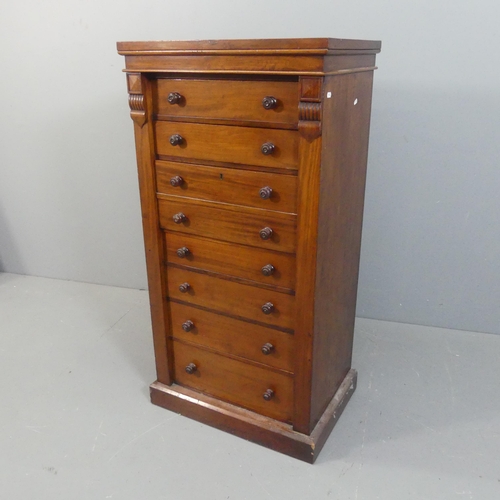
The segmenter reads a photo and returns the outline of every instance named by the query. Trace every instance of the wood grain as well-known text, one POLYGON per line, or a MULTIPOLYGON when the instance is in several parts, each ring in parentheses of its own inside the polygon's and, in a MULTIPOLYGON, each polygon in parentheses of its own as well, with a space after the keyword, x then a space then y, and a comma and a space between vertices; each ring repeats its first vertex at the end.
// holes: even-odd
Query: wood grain
POLYGON ((172 117, 195 118, 201 122, 206 118, 212 119, 229 119, 235 121, 246 121, 292 125, 297 126, 298 118, 298 94, 296 81, 259 81, 251 82, 247 80, 197 79, 174 78, 161 78, 154 80, 153 89, 154 113, 163 118, 168 119, 172 117), (261 103, 265 96, 274 96, 278 101, 278 105, 273 109, 266 110, 261 103), (171 105, 166 98, 172 92, 176 92, 182 95, 182 101, 178 104, 171 105))
POLYGON ((254 361, 259 363, 290 372, 293 372, 293 345, 294 339, 293 335, 210 312, 198 309, 188 305, 170 302, 171 322, 171 334, 176 338, 210 348, 218 351, 254 361), (265 343, 271 343, 275 349, 268 355, 264 355, 261 350, 265 343), (182 324, 188 320, 195 324, 190 332, 183 331, 182 324))
POLYGON ((297 131, 274 129, 268 129, 178 122, 156 121, 155 126, 156 148, 157 154, 185 158, 199 161, 208 160, 241 164, 265 166, 273 168, 297 169, 297 141, 297 131), (261 152, 262 144, 272 142, 276 148, 272 154, 266 155, 261 152), (178 133, 184 140, 180 146, 172 146, 169 141, 170 137, 178 133))
POLYGON ((284 212, 296 213, 296 205, 297 177, 293 175, 282 175, 271 173, 199 165, 174 162, 156 161, 157 186, 158 192, 167 194, 228 203, 284 212), (270 199, 262 199, 258 192, 265 186, 271 187, 273 191, 270 199), (179 187, 173 187, 170 182, 171 178, 177 175, 182 176, 183 182, 179 187))
POLYGON ((293 395, 293 383, 291 377, 228 358, 205 350, 184 344, 174 340, 173 344, 175 364, 175 379, 178 384, 195 389, 203 393, 208 394, 279 420, 287 422, 291 420, 293 395), (273 389, 275 396, 269 401, 264 400, 263 395, 267 389, 273 389), (185 372, 185 368, 189 363, 195 363, 197 370, 191 375, 185 372))
POLYGON ((168 296, 182 302, 194 304, 225 313, 233 314, 269 325, 274 325, 294 330, 294 296, 287 294, 234 282, 179 268, 168 267, 168 296), (274 306, 274 311, 270 314, 265 314, 260 307, 270 301, 274 306), (179 285, 187 282, 190 286, 188 293, 182 293, 179 289, 179 285))
POLYGON ((163 196, 158 200, 160 224, 163 229, 207 237, 224 241, 248 245, 263 249, 269 249, 293 253, 295 248, 296 217, 293 215, 254 209, 204 202, 188 199, 163 196), (258 232, 264 227, 270 227, 273 231, 272 238, 263 241, 258 232), (188 219, 187 223, 175 224, 172 218, 175 213, 184 213, 188 219))
POLYGON ((332 93, 332 99, 325 100, 322 164, 320 186, 318 228, 319 226, 314 314, 314 331, 313 364, 311 394, 311 424, 315 425, 351 367, 351 359, 357 292, 367 158, 371 103, 373 71, 326 78, 325 88, 332 93))
POLYGON ((299 81, 300 89, 300 103, 313 102, 321 102, 322 98, 322 94, 323 78, 315 77, 306 77, 302 76, 299 81))
POLYGON ((248 55, 244 54, 238 57, 231 55, 188 55, 184 54, 168 55, 143 55, 139 53, 133 53, 125 56, 127 71, 132 72, 176 73, 184 72, 205 74, 209 73, 252 74, 285 74, 290 75, 308 72, 321 73, 323 69, 323 57, 316 55, 283 55, 272 60, 261 55, 248 55))
POLYGON ((270 285, 274 285, 294 290, 295 282, 295 256, 287 253, 277 252, 204 238, 180 233, 169 232, 165 234, 166 250, 166 258, 168 262, 197 269, 201 269, 251 280, 270 285), (275 270, 271 276, 264 276, 261 268, 268 264, 274 265, 275 270), (189 254, 182 258, 177 255, 177 250, 184 247, 189 248, 189 254))

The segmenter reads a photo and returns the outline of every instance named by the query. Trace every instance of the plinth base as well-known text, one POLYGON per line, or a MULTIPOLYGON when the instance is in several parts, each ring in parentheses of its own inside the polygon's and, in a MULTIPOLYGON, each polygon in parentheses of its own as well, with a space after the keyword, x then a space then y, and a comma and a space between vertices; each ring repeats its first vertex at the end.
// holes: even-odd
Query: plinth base
POLYGON ((178 385, 168 386, 155 381, 150 387, 152 403, 167 409, 259 444, 309 463, 314 463, 328 437, 356 388, 357 376, 356 370, 351 369, 348 373, 312 432, 309 436, 295 431, 292 426, 261 415, 256 413, 178 385))

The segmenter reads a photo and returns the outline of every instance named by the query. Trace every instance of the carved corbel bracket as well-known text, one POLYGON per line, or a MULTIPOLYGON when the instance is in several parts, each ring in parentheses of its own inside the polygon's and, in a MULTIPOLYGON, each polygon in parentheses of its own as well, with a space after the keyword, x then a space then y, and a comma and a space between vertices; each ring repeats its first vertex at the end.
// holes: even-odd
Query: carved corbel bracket
POLYGON ((129 104, 131 111, 131 117, 134 122, 141 127, 145 124, 147 120, 144 97, 142 87, 141 73, 127 73, 127 83, 129 95, 129 104))
POLYGON ((300 77, 299 81, 300 89, 299 114, 299 131, 300 135, 310 141, 313 140, 321 135, 321 131, 322 107, 321 103, 322 99, 322 85, 323 81, 321 77, 300 77))

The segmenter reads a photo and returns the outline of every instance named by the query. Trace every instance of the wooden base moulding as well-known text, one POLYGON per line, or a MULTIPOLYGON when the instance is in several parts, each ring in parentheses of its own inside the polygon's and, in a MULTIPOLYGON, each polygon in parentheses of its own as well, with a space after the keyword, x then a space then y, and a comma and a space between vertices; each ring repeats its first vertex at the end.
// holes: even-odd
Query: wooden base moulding
POLYGON ((151 400, 154 404, 256 443, 312 464, 316 460, 328 437, 355 390, 357 381, 357 370, 350 369, 339 388, 309 436, 293 430, 292 426, 264 416, 176 384, 169 386, 156 381, 150 386, 151 400))

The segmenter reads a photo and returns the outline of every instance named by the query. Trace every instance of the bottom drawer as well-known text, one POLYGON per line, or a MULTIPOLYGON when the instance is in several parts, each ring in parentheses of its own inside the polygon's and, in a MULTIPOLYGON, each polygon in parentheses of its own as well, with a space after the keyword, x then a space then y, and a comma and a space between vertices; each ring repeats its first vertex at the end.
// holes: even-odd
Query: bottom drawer
POLYGON ((189 346, 174 340, 173 343, 175 381, 180 384, 257 412, 268 417, 287 422, 291 422, 292 418, 293 396, 293 378, 273 371, 251 365, 220 355, 189 346), (267 401, 264 397, 265 394, 272 396, 267 401), (186 372, 188 365, 193 373, 186 372))

